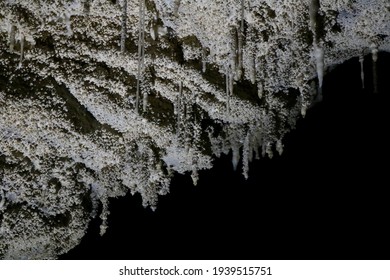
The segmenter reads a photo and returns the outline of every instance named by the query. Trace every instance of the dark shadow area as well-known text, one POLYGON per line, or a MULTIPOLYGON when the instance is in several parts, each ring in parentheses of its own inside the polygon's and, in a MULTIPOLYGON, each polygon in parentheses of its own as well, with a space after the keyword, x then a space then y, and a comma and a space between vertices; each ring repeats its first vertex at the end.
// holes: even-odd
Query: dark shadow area
POLYGON ((306 118, 299 121, 296 129, 285 138, 285 153, 272 159, 263 159, 253 162, 250 167, 250 176, 247 182, 239 172, 233 172, 230 155, 215 161, 215 167, 211 170, 201 172, 198 186, 193 186, 190 176, 176 175, 172 182, 170 194, 160 198, 156 212, 142 208, 140 195, 125 197, 113 200, 110 206, 109 228, 103 238, 98 235, 99 221, 93 221, 89 231, 79 246, 60 259, 390 259, 390 232, 387 228, 389 211, 387 193, 388 184, 389 138, 387 134, 388 124, 390 84, 388 78, 390 71, 390 54, 381 52, 377 63, 379 88, 378 94, 373 94, 371 57, 365 58, 366 90, 361 89, 359 60, 355 58, 336 68, 324 78, 323 102, 308 111, 306 118))

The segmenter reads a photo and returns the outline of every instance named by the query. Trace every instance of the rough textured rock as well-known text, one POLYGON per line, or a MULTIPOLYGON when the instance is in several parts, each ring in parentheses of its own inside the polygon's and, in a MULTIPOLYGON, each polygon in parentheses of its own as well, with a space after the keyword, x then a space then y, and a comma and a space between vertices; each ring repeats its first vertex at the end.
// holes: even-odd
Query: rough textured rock
POLYGON ((248 176, 248 162, 255 156, 273 156, 274 152, 283 152, 283 136, 295 126, 296 120, 303 115, 316 97, 320 98, 323 77, 328 69, 350 58, 372 53, 372 60, 376 62, 378 51, 390 51, 390 6, 387 0, 356 1, 332 0, 295 1, 259 0, 254 1, 164 0, 117 1, 101 0, 48 1, 40 0, 6 0, 0 2, 0 233, 0 258, 53 258, 76 246, 85 232, 91 218, 99 214, 102 220, 101 233, 105 231, 109 198, 123 195, 128 191, 141 194, 145 206, 156 207, 158 196, 168 193, 172 172, 190 173, 196 185, 199 170, 211 168, 213 158, 232 150, 232 163, 236 168, 242 155, 244 176, 248 176))

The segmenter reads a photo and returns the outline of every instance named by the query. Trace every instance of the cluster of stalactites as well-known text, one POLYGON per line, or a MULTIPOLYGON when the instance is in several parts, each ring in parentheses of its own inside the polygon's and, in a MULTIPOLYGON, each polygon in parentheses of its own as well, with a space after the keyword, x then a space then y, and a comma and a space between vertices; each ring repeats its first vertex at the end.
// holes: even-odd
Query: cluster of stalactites
POLYGON ((229 135, 226 143, 221 145, 229 148, 221 152, 228 153, 230 150, 232 154, 232 166, 234 171, 236 171, 241 160, 242 166, 242 173, 245 179, 248 179, 249 175, 249 165, 254 158, 258 159, 267 157, 271 159, 274 157, 274 150, 280 155, 282 155, 284 146, 281 139, 276 140, 272 140, 268 138, 265 132, 265 128, 259 123, 253 123, 246 129, 239 126, 231 125, 225 125, 224 129, 225 133, 229 135))

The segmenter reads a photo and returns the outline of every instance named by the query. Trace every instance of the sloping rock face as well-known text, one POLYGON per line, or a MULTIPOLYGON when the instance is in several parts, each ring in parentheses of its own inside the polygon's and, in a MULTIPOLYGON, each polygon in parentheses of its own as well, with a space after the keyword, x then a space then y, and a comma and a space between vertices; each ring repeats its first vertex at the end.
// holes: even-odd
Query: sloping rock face
POLYGON ((235 0, 213 1, 169 0, 62 0, 2 0, 0 7, 0 257, 6 259, 47 259, 65 253, 78 244, 85 233, 91 218, 99 215, 102 220, 101 233, 105 233, 108 210, 108 198, 122 196, 128 192, 141 194, 144 206, 156 207, 159 196, 169 193, 170 179, 175 172, 191 174, 196 185, 199 170, 211 168, 213 158, 232 152, 232 162, 235 169, 241 159, 243 176, 248 176, 248 162, 255 158, 283 152, 283 137, 316 99, 320 101, 323 77, 330 68, 353 57, 371 54, 375 65, 379 51, 390 51, 390 6, 388 0, 354 1, 338 0, 288 1, 266 0, 247 1, 235 0))

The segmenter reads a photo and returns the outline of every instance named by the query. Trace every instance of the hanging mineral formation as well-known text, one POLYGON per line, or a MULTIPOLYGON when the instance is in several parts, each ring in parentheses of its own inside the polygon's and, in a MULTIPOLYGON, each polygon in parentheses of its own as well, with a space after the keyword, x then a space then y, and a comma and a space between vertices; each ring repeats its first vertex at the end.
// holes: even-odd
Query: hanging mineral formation
POLYGON ((140 85, 142 78, 144 67, 144 55, 145 49, 144 51, 145 45, 144 33, 145 27, 145 0, 139 0, 139 27, 138 54, 138 64, 137 79, 136 100, 135 110, 138 115, 139 108, 140 90, 140 85))
POLYGON ((376 44, 374 43, 372 43, 370 47, 371 48, 373 65, 372 68, 373 66, 373 92, 376 93, 378 92, 378 83, 377 72, 377 68, 378 52, 378 48, 376 44))
POLYGON ((364 54, 362 53, 359 57, 360 69, 360 73, 362 88, 363 90, 365 87, 365 83, 364 66, 364 54))
POLYGON ((126 40, 127 28, 127 0, 123 0, 122 8, 122 12, 121 29, 121 36, 120 45, 122 55, 124 53, 125 53, 126 40))
POLYGON ((10 52, 13 52, 14 51, 15 41, 16 30, 16 26, 12 24, 10 29, 9 36, 9 48, 10 52))

